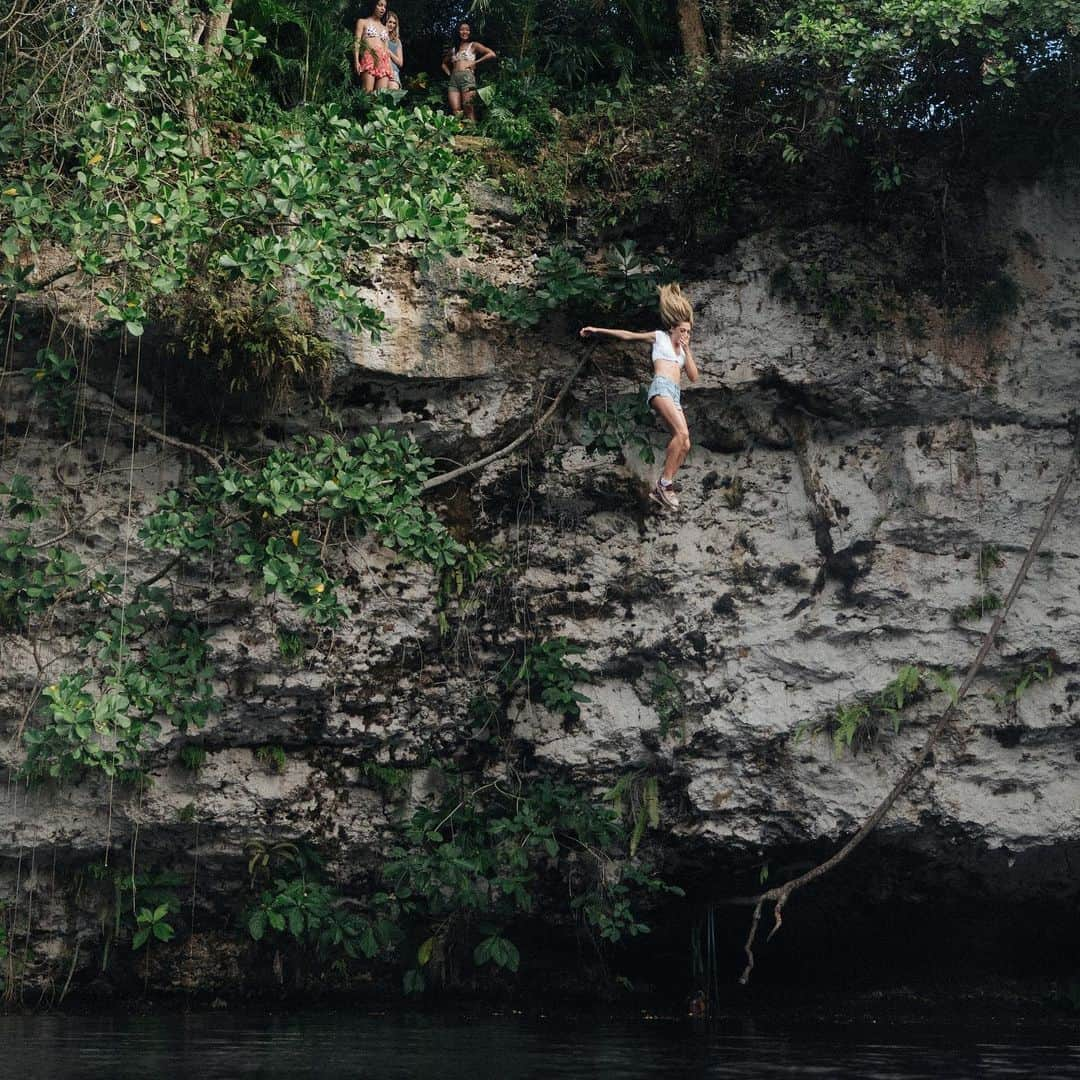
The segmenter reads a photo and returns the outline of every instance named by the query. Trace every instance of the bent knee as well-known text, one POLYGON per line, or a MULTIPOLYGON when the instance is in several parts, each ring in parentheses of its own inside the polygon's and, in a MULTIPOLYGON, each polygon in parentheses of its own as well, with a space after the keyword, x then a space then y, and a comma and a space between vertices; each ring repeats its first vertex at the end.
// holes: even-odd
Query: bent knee
POLYGON ((688 433, 680 435, 679 440, 679 449, 684 453, 688 453, 691 448, 691 441, 688 433))

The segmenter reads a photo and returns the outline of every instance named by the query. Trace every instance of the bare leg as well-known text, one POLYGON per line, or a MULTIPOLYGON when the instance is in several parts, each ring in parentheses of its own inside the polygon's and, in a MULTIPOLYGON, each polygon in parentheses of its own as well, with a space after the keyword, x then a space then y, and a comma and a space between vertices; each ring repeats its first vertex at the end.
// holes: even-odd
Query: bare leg
POLYGON ((361 81, 363 89, 366 93, 373 93, 375 88, 375 78, 370 72, 364 72, 361 76, 361 81))
POLYGON ((381 77, 376 81, 375 88, 376 91, 383 91, 388 88, 390 80, 386 77, 381 77))
POLYGON ((467 120, 475 122, 476 118, 475 112, 474 93, 473 89, 465 89, 462 93, 462 101, 465 117, 467 120))
POLYGON ((460 116, 462 111, 461 93, 457 90, 452 89, 447 91, 448 103, 451 111, 454 116, 460 116))
POLYGON ((677 471, 682 464, 690 450, 690 440, 688 428, 684 413, 670 398, 658 395, 652 398, 649 403, 673 435, 665 452, 665 460, 662 476, 665 481, 672 481, 677 471))

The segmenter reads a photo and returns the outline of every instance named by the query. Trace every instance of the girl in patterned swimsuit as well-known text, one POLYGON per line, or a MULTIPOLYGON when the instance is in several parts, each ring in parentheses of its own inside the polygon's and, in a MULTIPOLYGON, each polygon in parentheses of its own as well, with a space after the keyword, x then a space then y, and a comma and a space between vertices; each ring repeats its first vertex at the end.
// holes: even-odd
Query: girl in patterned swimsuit
POLYGON ((449 79, 447 91, 448 104, 454 116, 464 115, 466 120, 475 121, 475 101, 476 81, 474 70, 478 64, 495 58, 495 51, 471 39, 471 28, 466 21, 457 26, 455 44, 451 45, 444 57, 442 69, 449 79))
POLYGON ((674 477, 690 449, 689 431, 681 403, 680 379, 683 369, 691 382, 696 382, 699 375, 689 344, 693 321, 693 309, 678 285, 666 285, 659 288, 659 307, 664 330, 638 333, 619 329, 609 329, 586 326, 579 332, 583 338, 597 333, 626 341, 646 341, 651 343, 654 377, 647 391, 648 402, 671 433, 662 473, 655 487, 650 492, 650 498, 664 507, 678 508, 679 501, 675 492, 674 477))
POLYGON ((391 56, 388 50, 389 34, 384 25, 387 9, 387 0, 374 0, 367 16, 357 20, 354 35, 354 66, 356 73, 361 79, 364 91, 370 93, 387 89, 392 76, 391 56))

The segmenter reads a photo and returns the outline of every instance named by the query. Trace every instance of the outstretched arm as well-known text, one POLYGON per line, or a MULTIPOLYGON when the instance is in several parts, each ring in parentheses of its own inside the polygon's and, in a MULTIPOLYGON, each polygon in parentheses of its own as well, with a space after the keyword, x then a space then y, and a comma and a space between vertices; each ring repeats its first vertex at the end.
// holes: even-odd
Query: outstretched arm
POLYGON ((655 331, 645 332, 635 332, 618 329, 612 329, 587 326, 580 329, 580 336, 584 338, 594 335, 604 335, 627 341, 647 341, 651 343, 655 341, 655 331))

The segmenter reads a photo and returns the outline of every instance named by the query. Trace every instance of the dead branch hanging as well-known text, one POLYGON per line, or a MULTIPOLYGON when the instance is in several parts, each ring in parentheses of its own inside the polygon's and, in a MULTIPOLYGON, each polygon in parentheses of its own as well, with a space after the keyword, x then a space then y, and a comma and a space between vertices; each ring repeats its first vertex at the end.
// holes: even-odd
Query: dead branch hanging
POLYGON ((184 451, 195 454, 203 458, 218 472, 224 471, 220 458, 205 448, 162 433, 139 420, 131 414, 113 404, 100 404, 93 402, 83 402, 80 406, 88 411, 104 415, 115 416, 144 434, 165 444, 184 451))
POLYGON ((886 796, 853 836, 831 857, 805 873, 782 885, 772 888, 749 900, 755 906, 744 951, 748 960, 739 981, 743 985, 748 984, 754 965, 753 948, 764 905, 774 901, 774 925, 766 940, 770 940, 781 929, 784 906, 795 891, 823 876, 848 858, 881 821, 922 768, 935 744, 946 728, 972 685, 994 643, 1002 625, 1023 585, 1030 568, 1063 502, 1080 460, 1080 422, 1078 422, 1071 454, 1058 486, 1045 511, 1043 519, 1029 546, 1003 605, 994 618, 962 683, 930 732, 924 744, 886 796))
POLYGON ((586 346, 584 354, 563 383, 548 409, 524 432, 507 445, 480 459, 461 466, 446 473, 429 478, 423 485, 422 490, 426 491, 450 482, 461 476, 484 467, 494 461, 506 456, 528 440, 545 424, 556 411, 572 385, 590 358, 596 344, 586 346))

